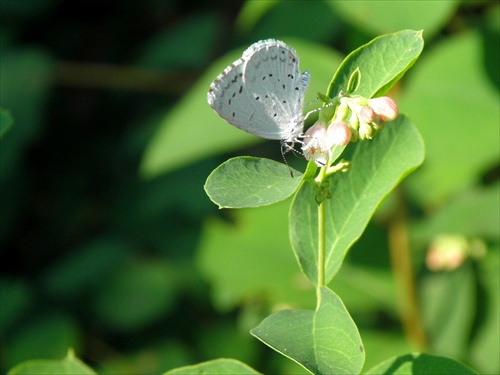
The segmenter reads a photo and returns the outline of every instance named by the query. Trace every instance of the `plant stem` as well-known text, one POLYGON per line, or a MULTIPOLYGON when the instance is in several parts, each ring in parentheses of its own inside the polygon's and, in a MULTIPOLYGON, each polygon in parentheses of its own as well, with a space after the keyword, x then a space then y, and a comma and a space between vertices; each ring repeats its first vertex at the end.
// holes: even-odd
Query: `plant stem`
MULTIPOLYGON (((325 235, 326 226, 325 221, 325 205, 323 200, 318 206, 318 245, 317 278, 318 276, 316 289, 317 295, 317 308, 319 308, 321 301, 321 287, 325 285, 325 254, 326 250, 325 235)), ((316 179, 319 187, 324 180, 326 175, 327 167, 322 167, 316 179)))
POLYGON ((325 283, 325 205, 323 200, 318 206, 318 265, 317 274, 318 278, 317 283, 317 304, 319 308, 321 301, 321 288, 325 283))
POLYGON ((408 236, 408 223, 405 203, 400 191, 396 189, 398 200, 398 209, 391 221, 389 229, 389 245, 391 257, 391 264, 395 281, 397 287, 398 299, 402 323, 405 334, 408 340, 419 347, 420 350, 424 350, 427 346, 427 339, 420 316, 414 275, 411 261, 411 257, 408 236))

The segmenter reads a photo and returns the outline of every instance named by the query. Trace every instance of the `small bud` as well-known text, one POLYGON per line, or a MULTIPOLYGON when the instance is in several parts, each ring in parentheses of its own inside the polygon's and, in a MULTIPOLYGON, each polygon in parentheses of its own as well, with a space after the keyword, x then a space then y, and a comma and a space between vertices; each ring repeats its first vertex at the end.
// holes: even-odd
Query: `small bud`
POLYGON ((342 121, 335 121, 328 126, 327 130, 327 134, 329 143, 333 145, 344 146, 348 144, 350 140, 352 135, 352 131, 346 123, 342 121))
POLYGON ((366 123, 362 122, 359 125, 359 129, 358 134, 359 132, 359 137, 361 140, 372 139, 372 134, 373 130, 371 126, 366 123))
POLYGON ((373 98, 368 101, 369 105, 377 116, 381 118, 384 121, 390 121, 394 120, 398 117, 399 111, 398 107, 396 103, 392 98, 388 97, 380 97, 378 98, 373 98))
POLYGON ((335 120, 338 121, 343 121, 347 118, 350 113, 350 111, 348 105, 343 101, 341 101, 341 103, 337 108, 335 116, 335 120))
POLYGON ((356 113, 355 112, 351 112, 351 116, 349 117, 348 124, 354 131, 355 132, 357 132, 359 128, 359 119, 356 113))
POLYGON ((367 123, 370 123, 374 121, 375 117, 375 113, 373 109, 371 107, 367 106, 361 106, 359 110, 359 117, 360 121, 367 123))

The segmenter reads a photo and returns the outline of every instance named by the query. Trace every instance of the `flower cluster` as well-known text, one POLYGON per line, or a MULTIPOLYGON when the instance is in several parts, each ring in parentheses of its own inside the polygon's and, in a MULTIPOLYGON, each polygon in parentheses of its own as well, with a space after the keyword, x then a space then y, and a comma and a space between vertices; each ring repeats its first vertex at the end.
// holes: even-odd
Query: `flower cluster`
POLYGON ((397 118, 399 112, 397 104, 392 98, 384 97, 369 99, 361 97, 350 97, 339 95, 339 102, 334 114, 331 106, 325 106, 320 112, 319 120, 305 132, 302 150, 306 159, 315 161, 318 165, 322 166, 327 165, 333 146, 344 146, 352 141, 372 139, 383 126, 386 121, 391 121, 397 118))

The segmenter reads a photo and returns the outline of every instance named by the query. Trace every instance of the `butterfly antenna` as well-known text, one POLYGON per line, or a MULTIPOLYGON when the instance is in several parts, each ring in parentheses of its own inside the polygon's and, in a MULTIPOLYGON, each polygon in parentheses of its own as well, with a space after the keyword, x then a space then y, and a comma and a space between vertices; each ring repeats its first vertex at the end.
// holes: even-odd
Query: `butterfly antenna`
POLYGON ((315 99, 305 104, 305 107, 309 106, 313 104, 319 100, 319 99, 317 96, 315 99))
MULTIPOLYGON (((304 121, 306 121, 308 117, 312 114, 320 111, 325 108, 329 107, 335 104, 333 101, 321 107, 317 108, 314 109, 306 113, 306 115, 304 117, 304 121)), ((316 100, 318 100, 317 98, 316 100)))

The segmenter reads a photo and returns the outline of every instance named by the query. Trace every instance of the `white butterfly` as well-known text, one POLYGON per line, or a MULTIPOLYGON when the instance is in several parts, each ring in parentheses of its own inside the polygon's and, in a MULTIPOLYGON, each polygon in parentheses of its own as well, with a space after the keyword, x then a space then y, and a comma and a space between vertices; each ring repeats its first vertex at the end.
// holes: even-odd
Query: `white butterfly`
POLYGON ((270 39, 257 42, 244 51, 243 56, 225 69, 215 80, 211 85, 207 97, 208 103, 221 117, 231 124, 249 133, 263 138, 282 141, 287 150, 293 148, 293 144, 302 136, 304 125, 303 109, 304 105, 304 98, 309 82, 309 71, 301 73, 299 67, 299 59, 294 49, 282 42, 277 40, 270 39))

